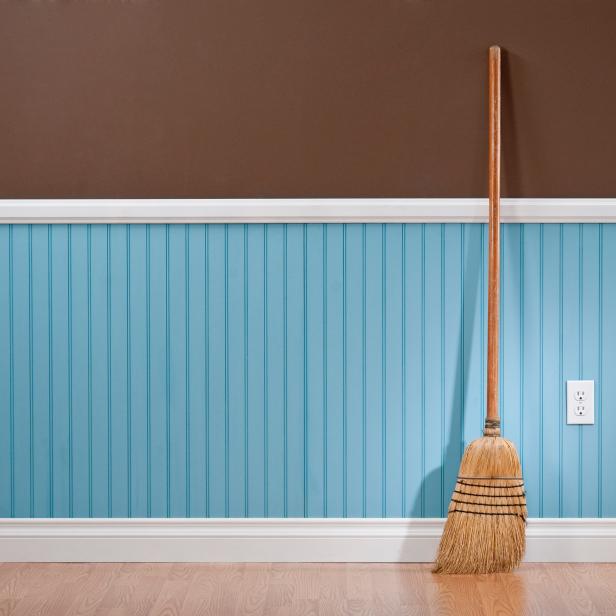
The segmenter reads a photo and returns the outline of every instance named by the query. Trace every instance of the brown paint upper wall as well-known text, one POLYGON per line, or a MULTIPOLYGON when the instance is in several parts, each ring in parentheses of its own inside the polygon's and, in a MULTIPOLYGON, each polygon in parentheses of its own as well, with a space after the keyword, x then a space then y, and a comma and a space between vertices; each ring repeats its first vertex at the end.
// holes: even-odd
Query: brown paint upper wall
POLYGON ((496 42, 504 47, 503 156, 503 194, 518 197, 607 197, 616 195, 616 2, 609 0, 157 0, 3 1, 0 5, 0 197, 369 197, 466 197, 486 195, 486 48, 496 42))

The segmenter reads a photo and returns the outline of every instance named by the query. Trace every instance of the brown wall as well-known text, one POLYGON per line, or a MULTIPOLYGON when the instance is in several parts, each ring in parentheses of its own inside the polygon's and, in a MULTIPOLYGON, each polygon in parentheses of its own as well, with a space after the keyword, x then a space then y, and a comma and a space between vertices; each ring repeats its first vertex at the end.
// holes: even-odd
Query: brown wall
POLYGON ((511 196, 616 196, 616 2, 605 0, 155 0, 0 1, 0 196, 12 197, 471 196, 486 195, 486 47, 497 42, 506 49, 504 72, 504 194, 511 196))

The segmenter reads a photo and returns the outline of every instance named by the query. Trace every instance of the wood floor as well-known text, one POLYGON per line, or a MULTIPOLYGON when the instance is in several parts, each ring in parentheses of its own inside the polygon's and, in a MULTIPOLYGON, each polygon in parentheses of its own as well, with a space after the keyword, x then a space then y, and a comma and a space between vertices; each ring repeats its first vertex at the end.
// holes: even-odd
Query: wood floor
POLYGON ((101 615, 117 616, 238 615, 415 615, 555 615, 616 614, 616 565, 529 564, 512 574, 481 576, 434 576, 428 565, 404 564, 121 564, 0 564, 0 615, 54 616, 101 615))

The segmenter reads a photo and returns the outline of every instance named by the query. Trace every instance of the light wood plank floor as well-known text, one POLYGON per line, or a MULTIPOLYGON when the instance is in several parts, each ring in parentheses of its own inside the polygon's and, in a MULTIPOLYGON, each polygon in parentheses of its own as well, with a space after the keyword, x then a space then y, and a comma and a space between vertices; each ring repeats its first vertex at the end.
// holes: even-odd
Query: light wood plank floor
POLYGON ((429 565, 404 564, 18 564, 0 564, 0 615, 54 616, 119 615, 135 616, 220 615, 391 615, 557 615, 616 614, 616 565, 529 564, 514 573, 483 576, 434 576, 429 565))

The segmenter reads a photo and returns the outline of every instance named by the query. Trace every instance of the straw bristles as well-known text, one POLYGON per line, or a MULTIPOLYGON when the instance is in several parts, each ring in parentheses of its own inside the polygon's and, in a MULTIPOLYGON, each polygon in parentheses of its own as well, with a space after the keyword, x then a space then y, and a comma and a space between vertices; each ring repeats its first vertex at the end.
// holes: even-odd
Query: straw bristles
POLYGON ((507 572, 518 566, 523 556, 525 547, 525 529, 527 514, 525 494, 519 458, 513 443, 501 437, 485 436, 474 441, 467 447, 461 463, 459 475, 449 508, 449 514, 441 540, 434 571, 438 573, 458 574, 507 572))

